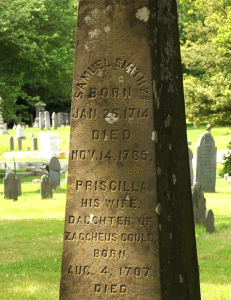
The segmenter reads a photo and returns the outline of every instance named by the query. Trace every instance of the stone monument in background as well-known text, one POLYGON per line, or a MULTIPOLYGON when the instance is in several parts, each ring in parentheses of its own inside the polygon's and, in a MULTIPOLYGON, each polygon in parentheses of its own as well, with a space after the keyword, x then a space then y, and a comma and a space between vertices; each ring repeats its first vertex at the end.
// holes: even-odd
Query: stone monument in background
POLYGON ((198 181, 201 185, 201 188, 206 192, 215 192, 216 176, 216 169, 217 151, 217 147, 215 146, 215 142, 210 132, 211 131, 207 131, 201 135, 197 142, 196 149, 196 163, 194 177, 194 183, 198 181))
POLYGON ((59 150, 59 145, 58 147, 59 139, 58 134, 51 132, 47 133, 41 133, 39 136, 39 148, 40 156, 46 158, 47 158, 54 155, 55 154, 57 154, 59 150))
POLYGON ((176 2, 172 0, 161 1, 143 0, 98 0, 80 0, 77 30, 76 54, 74 74, 68 182, 60 296, 60 300, 92 299, 163 300, 200 300, 200 293, 197 255, 195 237, 185 117, 176 2))
POLYGON ((34 121, 34 126, 38 128, 39 126, 39 115, 40 111, 42 113, 46 112, 45 111, 46 104, 40 101, 41 102, 39 102, 35 104, 36 110, 36 117, 34 121))

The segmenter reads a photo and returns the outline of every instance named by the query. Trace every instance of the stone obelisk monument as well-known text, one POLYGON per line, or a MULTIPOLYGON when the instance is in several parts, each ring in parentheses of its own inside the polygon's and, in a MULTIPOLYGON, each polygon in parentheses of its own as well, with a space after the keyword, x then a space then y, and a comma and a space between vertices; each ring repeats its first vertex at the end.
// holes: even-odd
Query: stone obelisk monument
POLYGON ((79 0, 73 91, 68 184, 60 296, 60 300, 111 299, 147 300, 200 300, 199 278, 193 216, 183 93, 176 4, 176 0, 79 0))

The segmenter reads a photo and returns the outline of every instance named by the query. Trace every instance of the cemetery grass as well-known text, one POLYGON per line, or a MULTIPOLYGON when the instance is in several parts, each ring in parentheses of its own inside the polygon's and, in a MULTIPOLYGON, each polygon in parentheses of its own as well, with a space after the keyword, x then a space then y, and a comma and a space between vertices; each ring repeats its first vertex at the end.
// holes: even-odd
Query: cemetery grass
POLYGON ((2 178, 0 181, 0 201, 1 205, 0 220, 0 240, 1 244, 0 251, 0 299, 3 300, 17 299, 22 300, 26 299, 35 300, 58 299, 62 246, 63 233, 66 190, 66 183, 61 180, 61 188, 54 191, 53 199, 40 200, 40 184, 32 184, 31 180, 36 177, 22 178, 22 189, 23 195, 19 197, 17 201, 3 199, 3 191, 2 178))
MULTIPOLYGON (((1 243, 0 252, 0 300, 7 300, 11 299, 28 300, 57 300, 58 298, 61 269, 62 243, 64 220, 66 184, 63 180, 61 183, 61 189, 55 190, 53 199, 45 200, 40 200, 40 188, 39 184, 31 184, 32 178, 22 178, 22 187, 23 195, 19 197, 17 202, 10 200, 3 199, 3 180, 0 178, 0 239, 1 243)), ((204 227, 196 226, 196 232, 201 284, 202 300, 231 300, 231 270, 230 266, 231 256, 231 208, 230 204, 231 190, 223 179, 217 179, 216 193, 206 193, 205 196, 207 200, 207 208, 212 209, 215 215, 216 234, 207 234, 204 227)))

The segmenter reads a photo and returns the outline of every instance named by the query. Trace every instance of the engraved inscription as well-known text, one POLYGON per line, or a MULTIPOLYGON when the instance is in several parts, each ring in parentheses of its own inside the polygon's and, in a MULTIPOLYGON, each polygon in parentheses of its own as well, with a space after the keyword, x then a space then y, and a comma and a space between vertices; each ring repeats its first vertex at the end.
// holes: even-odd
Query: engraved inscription
POLYGON ((103 250, 98 249, 94 249, 93 256, 94 254, 94 258, 110 258, 114 259, 119 258, 117 259, 122 259, 126 257, 126 250, 122 250, 106 249, 101 249, 103 250))
POLYGON ((99 284, 95 284, 95 288, 94 290, 96 294, 101 294, 99 293, 108 294, 125 294, 127 293, 127 289, 126 285, 122 284, 113 284, 107 285, 99 284))
POLYGON ((76 275, 79 276, 84 275, 88 276, 91 275, 90 268, 89 266, 76 266, 70 265, 68 270, 68 274, 76 275))
POLYGON ((136 150, 130 151, 132 150, 120 150, 117 152, 114 150, 105 151, 87 150, 72 150, 72 160, 102 160, 100 161, 107 160, 111 160, 126 161, 130 160, 139 161, 146 161, 149 159, 148 152, 147 150, 139 150, 141 151, 136 150))
MULTIPOLYGON (((147 83, 147 79, 136 65, 121 58, 116 58, 115 62, 109 63, 106 57, 105 59, 95 61, 94 63, 87 67, 87 69, 81 74, 80 78, 76 84, 76 90, 74 96, 76 100, 82 99, 86 91, 88 85, 92 77, 97 75, 96 74, 100 71, 110 68, 110 69, 114 67, 124 71, 132 77, 135 81, 138 87, 144 87, 147 83)), ((97 88, 92 87, 92 90, 87 97, 92 98, 96 97, 97 92, 97 88)), ((119 92, 118 88, 114 87, 111 90, 111 94, 115 97, 119 96, 119 92)), ((106 88, 102 88, 100 94, 109 97, 109 90, 106 88)), ((125 91, 124 89, 123 93, 123 97, 128 97, 131 90, 125 91)))
POLYGON ((80 180, 76 180, 76 191, 82 190, 87 191, 100 191, 121 192, 141 192, 146 191, 146 186, 145 181, 140 182, 130 181, 132 182, 120 181, 113 181, 115 180, 109 181, 104 180, 100 181, 96 181, 86 180, 87 181, 80 180))
POLYGON ((95 141, 105 141, 112 140, 110 141, 121 140, 127 140, 127 141, 131 139, 131 134, 130 130, 120 130, 114 129, 116 130, 92 130, 92 139, 95 141))
POLYGON ((77 108, 72 115, 74 119, 81 120, 96 120, 102 118, 104 119, 109 118, 112 116, 116 119, 127 120, 151 119, 151 113, 149 108, 142 108, 130 107, 122 109, 118 108, 109 108, 99 109, 91 107, 89 108, 77 108))
POLYGON ((95 160, 106 161, 106 160, 111 161, 111 160, 116 161, 146 161, 151 160, 151 159, 147 150, 117 150, 115 149, 106 151, 104 150, 98 151, 100 150, 92 149, 94 150, 87 149, 89 150, 72 150, 71 153, 71 157, 72 161, 79 161, 77 160, 83 161, 87 160, 91 161, 95 160))
POLYGON ((146 143, 143 132, 141 138, 134 130, 134 125, 142 127, 150 124, 153 117, 151 102, 152 93, 146 77, 135 63, 118 57, 114 60, 106 59, 96 60, 84 70, 79 79, 75 80, 74 93, 75 104, 72 113, 73 123, 82 128, 81 134, 84 134, 84 141, 70 149, 70 163, 77 168, 79 162, 84 169, 87 165, 92 170, 101 164, 106 169, 113 167, 110 174, 114 174, 114 170, 122 170, 120 177, 112 177, 100 167, 102 172, 86 178, 77 170, 75 177, 75 209, 69 211, 66 217, 65 242, 84 251, 88 250, 88 258, 87 263, 83 264, 79 256, 77 261, 71 261, 66 272, 74 278, 80 277, 90 283, 92 292, 98 297, 104 299, 114 295, 119 296, 129 294, 126 279, 145 280, 154 276, 153 266, 144 261, 142 266, 131 259, 135 247, 138 252, 144 249, 150 250, 156 243, 156 237, 153 229, 155 221, 150 209, 147 214, 144 200, 146 196, 153 189, 150 185, 150 181, 145 181, 146 175, 144 171, 153 160, 153 151, 150 151, 149 146, 153 142, 146 143), (126 174, 127 170, 132 170, 131 165, 135 166, 134 175, 126 174), (109 84, 106 79, 109 75, 113 78, 109 84), (124 168, 127 164, 129 168, 124 168))

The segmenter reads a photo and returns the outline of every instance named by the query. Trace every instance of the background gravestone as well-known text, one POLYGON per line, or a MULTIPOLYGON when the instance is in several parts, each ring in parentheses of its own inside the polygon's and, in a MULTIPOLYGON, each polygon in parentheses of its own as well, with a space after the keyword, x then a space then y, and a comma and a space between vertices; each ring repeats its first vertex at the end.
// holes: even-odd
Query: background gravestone
POLYGON ((52 198, 53 196, 52 192, 52 188, 51 183, 48 176, 46 175, 42 175, 40 185, 40 189, 41 199, 45 199, 52 198))
POLYGON ((59 139, 57 134, 52 132, 48 132, 50 133, 41 133, 39 136, 39 152, 42 158, 43 157, 49 157, 59 152, 59 139))
POLYGON ((64 113, 64 125, 69 125, 68 113, 64 113))
POLYGON ((217 153, 217 149, 215 146, 215 142, 210 132, 205 132, 205 133, 201 135, 201 136, 197 142, 196 149, 196 162, 194 178, 194 182, 199 182, 201 185, 202 189, 206 192, 215 192, 216 176, 216 167, 217 153))
POLYGON ((35 104, 36 110, 36 117, 34 121, 35 127, 39 127, 39 112, 45 112, 45 110, 46 104, 42 102, 39 102, 35 104))
POLYGON ((53 156, 50 158, 49 158, 46 164, 46 169, 48 172, 49 179, 51 183, 51 187, 54 188, 60 187, 60 182, 61 166, 59 161, 57 157, 53 156))
POLYGON ((210 233, 214 233, 215 231, 214 218, 214 214, 212 210, 210 209, 211 210, 207 210, 206 213, 205 218, 206 232, 210 233))
POLYGON ((61 127, 62 123, 61 114, 60 112, 58 113, 57 114, 57 127, 61 127))
POLYGON ((32 151, 34 151, 38 150, 38 144, 37 139, 38 138, 34 137, 32 139, 32 151))
POLYGON ((7 123, 4 123, 3 125, 3 129, 0 129, 0 134, 8 134, 9 133, 7 127, 7 123))
POLYGON ((18 141, 17 139, 18 143, 18 151, 22 151, 22 142, 23 138, 22 137, 18 137, 18 141))
POLYGON ((44 129, 44 124, 45 126, 44 119, 44 113, 45 112, 41 111, 39 113, 39 129, 42 130, 44 129))
POLYGON ((10 153, 12 151, 14 151, 14 140, 13 136, 9 136, 9 149, 10 153))
POLYGON ((72 113, 66 213, 60 296, 61 300, 89 299, 170 300, 200 300, 199 279, 194 224, 184 106, 176 1, 170 0, 123 0, 109 1, 79 0, 78 19, 72 102, 72 113))
POLYGON ((63 125, 65 125, 64 116, 64 112, 60 112, 61 123, 61 127, 63 125))
POLYGON ((193 154, 192 150, 188 147, 189 159, 190 173, 191 185, 193 185, 193 161, 192 163, 193 159, 193 154))
POLYGON ((24 126, 21 126, 19 123, 16 127, 16 133, 15 138, 18 139, 19 138, 26 139, 24 132, 24 126))
POLYGON ((44 114, 45 124, 45 128, 48 130, 50 130, 50 113, 47 111, 46 110, 44 114))
POLYGON ((18 200, 19 188, 18 178, 14 175, 12 171, 8 171, 10 172, 7 172, 5 177, 3 178, 4 190, 4 198, 9 199, 18 200))
POLYGON ((200 183, 195 183, 192 187, 192 199, 193 203, 194 221, 195 223, 201 225, 205 225, 205 220, 206 204, 206 200, 204 196, 204 192, 201 187, 200 183))
POLYGON ((53 129, 57 129, 57 117, 55 113, 56 112, 53 112, 52 117, 52 125, 53 129))

